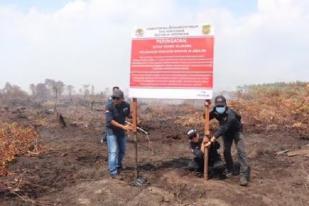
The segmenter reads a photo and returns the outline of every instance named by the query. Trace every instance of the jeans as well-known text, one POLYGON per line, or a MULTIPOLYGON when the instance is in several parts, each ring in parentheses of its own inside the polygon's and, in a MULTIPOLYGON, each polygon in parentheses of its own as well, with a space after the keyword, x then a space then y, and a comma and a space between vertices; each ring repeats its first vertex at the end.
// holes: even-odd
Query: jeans
POLYGON ((240 175, 243 176, 247 175, 247 174, 249 171, 249 166, 246 155, 245 150, 245 148, 244 137, 242 133, 237 133, 233 136, 223 136, 224 146, 224 157, 226 164, 227 170, 231 172, 234 170, 234 166, 232 157, 231 153, 231 149, 233 141, 234 141, 236 146, 238 158, 240 165, 240 175))
POLYGON ((109 134, 111 135, 107 135, 108 156, 108 166, 110 174, 110 175, 114 176, 118 174, 118 169, 121 168, 122 168, 122 161, 124 157, 126 148, 126 138, 128 138, 124 135, 119 136, 118 134, 117 136, 114 134, 109 134))

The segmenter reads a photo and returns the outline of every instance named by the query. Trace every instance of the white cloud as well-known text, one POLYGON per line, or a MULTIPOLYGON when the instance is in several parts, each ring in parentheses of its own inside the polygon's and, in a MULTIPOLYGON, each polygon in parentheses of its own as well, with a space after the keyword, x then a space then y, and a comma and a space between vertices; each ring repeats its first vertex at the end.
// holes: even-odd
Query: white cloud
POLYGON ((118 85, 126 88, 128 84, 130 50, 130 36, 132 27, 142 25, 154 25, 185 24, 208 21, 213 22, 216 32, 215 69, 215 85, 217 89, 229 89, 238 85, 276 81, 308 80, 309 76, 307 68, 309 62, 306 56, 309 48, 308 27, 309 18, 308 13, 308 3, 304 0, 259 0, 256 11, 245 16, 235 15, 232 11, 221 8, 209 8, 202 4, 197 8, 185 8, 176 1, 152 0, 148 1, 134 0, 129 1, 119 0, 94 0, 86 1, 78 0, 69 3, 59 10, 52 12, 44 12, 34 7, 25 12, 14 8, 0 7, 0 87, 7 81, 27 87, 30 83, 42 81, 46 78, 60 79, 69 84, 73 84, 77 86, 90 83, 102 90, 107 86, 118 85))
POLYGON ((274 0, 260 0, 258 3, 258 10, 255 12, 246 16, 234 17, 230 11, 207 13, 203 12, 204 15, 200 16, 201 19, 213 19, 217 28, 216 45, 216 84, 217 88, 229 88, 236 85, 280 81, 294 81, 298 80, 309 81, 309 73, 307 67, 309 62, 307 59, 305 50, 309 49, 309 39, 306 34, 309 32, 309 17, 307 13, 309 7, 304 1, 274 0))

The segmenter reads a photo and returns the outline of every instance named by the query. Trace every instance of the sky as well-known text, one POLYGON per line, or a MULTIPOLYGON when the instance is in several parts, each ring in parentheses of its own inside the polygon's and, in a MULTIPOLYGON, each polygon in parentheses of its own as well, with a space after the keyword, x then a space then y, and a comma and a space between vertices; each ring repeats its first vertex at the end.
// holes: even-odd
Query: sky
POLYGON ((242 85, 268 83, 282 81, 309 81, 309 59, 307 54, 309 50, 309 0, 157 0, 21 0, 0 0, 0 89, 7 82, 18 85, 27 90, 30 84, 42 82, 47 78, 61 80, 78 88, 85 84, 95 85, 96 92, 115 85, 128 89, 129 79, 131 36, 132 30, 137 26, 158 26, 196 24, 210 22, 215 29, 214 80, 214 90, 230 90, 242 85))

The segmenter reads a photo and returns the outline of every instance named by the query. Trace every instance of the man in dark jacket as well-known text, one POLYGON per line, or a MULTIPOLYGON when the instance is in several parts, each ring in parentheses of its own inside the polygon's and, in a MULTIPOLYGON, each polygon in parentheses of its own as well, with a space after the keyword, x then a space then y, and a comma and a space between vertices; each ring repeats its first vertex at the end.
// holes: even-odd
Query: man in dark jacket
POLYGON ((125 153, 126 145, 126 131, 132 130, 131 126, 125 124, 126 117, 130 117, 130 105, 124 101, 124 96, 122 91, 118 89, 114 91, 113 90, 112 101, 107 103, 105 114, 105 119, 106 133, 108 149, 108 166, 111 177, 116 177, 119 173, 122 168, 122 161, 124 157, 125 153))
POLYGON ((242 129, 241 116, 236 112, 227 106, 226 100, 224 96, 220 95, 215 98, 215 106, 210 113, 210 119, 214 118, 218 120, 220 126, 215 132, 210 142, 211 143, 215 142, 218 137, 222 136, 224 144, 224 158, 226 162, 227 176, 234 174, 234 166, 232 157, 231 153, 231 149, 233 141, 234 141, 237 150, 240 167, 240 186, 247 186, 250 178, 250 167, 249 167, 245 151, 244 137, 242 133, 242 129))
MULTIPOLYGON (((190 129, 187 133, 187 137, 188 137, 191 150, 194 156, 193 160, 189 162, 188 168, 198 173, 196 174, 201 177, 204 172, 204 154, 202 150, 201 151, 202 147, 203 138, 197 133, 196 129, 190 129)), ((224 163, 221 158, 220 155, 217 150, 220 148, 220 144, 216 141, 209 147, 208 154, 209 159, 208 162, 208 177, 210 178, 214 177, 217 178, 222 179, 226 178, 225 174, 225 170, 224 163)))
MULTIPOLYGON (((103 130, 102 133, 100 140, 100 143, 103 144, 104 142, 107 143, 107 134, 105 130, 103 130)), ((121 90, 120 89, 118 86, 114 86, 112 89, 112 93, 113 93, 117 90, 121 90)), ((107 105, 112 104, 112 96, 110 96, 107 101, 107 105)))

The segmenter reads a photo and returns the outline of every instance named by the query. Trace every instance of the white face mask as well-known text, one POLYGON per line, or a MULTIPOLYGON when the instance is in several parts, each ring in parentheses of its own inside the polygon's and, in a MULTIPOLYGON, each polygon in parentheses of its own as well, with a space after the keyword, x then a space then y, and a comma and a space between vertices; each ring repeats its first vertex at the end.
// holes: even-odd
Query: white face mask
POLYGON ((220 114, 223 114, 225 112, 226 108, 225 106, 223 107, 215 107, 216 112, 220 114))

